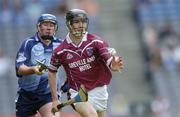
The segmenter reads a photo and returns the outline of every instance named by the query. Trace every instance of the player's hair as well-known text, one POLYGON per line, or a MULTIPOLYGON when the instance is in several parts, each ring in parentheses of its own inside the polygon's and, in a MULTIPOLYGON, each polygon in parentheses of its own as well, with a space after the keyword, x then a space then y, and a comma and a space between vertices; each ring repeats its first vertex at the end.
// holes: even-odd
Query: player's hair
POLYGON ((71 9, 73 10, 69 10, 66 14, 66 18, 65 16, 66 20, 66 24, 68 29, 71 30, 71 27, 73 19, 77 17, 81 17, 81 18, 85 19, 85 20, 87 23, 87 25, 85 29, 85 33, 87 31, 89 20, 87 16, 87 14, 84 10, 78 9, 71 9))

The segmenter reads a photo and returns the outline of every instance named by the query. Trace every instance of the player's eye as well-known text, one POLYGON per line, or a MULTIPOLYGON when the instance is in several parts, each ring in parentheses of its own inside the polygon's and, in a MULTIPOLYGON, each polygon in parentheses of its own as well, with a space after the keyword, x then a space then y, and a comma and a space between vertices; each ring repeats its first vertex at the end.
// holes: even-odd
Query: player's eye
POLYGON ((87 19, 82 19, 83 24, 84 23, 87 23, 87 19))
POLYGON ((79 23, 81 21, 77 20, 73 20, 72 23, 79 23))

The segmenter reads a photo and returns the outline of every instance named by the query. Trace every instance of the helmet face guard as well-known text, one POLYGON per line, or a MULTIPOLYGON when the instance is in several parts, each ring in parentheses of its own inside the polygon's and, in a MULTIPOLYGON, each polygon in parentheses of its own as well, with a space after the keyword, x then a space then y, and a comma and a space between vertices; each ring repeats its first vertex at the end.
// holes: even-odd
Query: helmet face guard
MULTIPOLYGON (((59 30, 58 29, 58 23, 56 18, 57 17, 51 14, 42 14, 39 18, 37 22, 37 27, 38 27, 44 22, 50 22, 54 24, 55 26, 55 31, 59 30)), ((44 40, 52 40, 54 35, 41 35, 41 38, 44 40)))
POLYGON ((87 14, 84 10, 77 9, 73 9, 69 11, 66 13, 66 24, 68 29, 74 36, 78 37, 82 36, 86 33, 88 26, 88 21, 89 23, 88 19, 87 14), (74 19, 76 18, 79 17, 83 19, 81 20, 84 20, 86 24, 86 27, 84 27, 83 31, 75 31, 72 26, 73 24, 74 19))

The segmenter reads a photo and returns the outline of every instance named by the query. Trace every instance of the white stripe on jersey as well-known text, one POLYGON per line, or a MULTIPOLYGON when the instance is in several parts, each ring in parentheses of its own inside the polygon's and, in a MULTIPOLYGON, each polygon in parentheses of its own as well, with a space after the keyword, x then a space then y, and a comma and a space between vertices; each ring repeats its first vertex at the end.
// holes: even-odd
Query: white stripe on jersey
POLYGON ((26 40, 24 48, 26 48, 27 43, 30 41, 35 40, 30 38, 26 40))
POLYGON ((61 51, 57 52, 57 56, 58 55, 66 51, 67 51, 77 54, 79 57, 80 55, 78 53, 69 49, 64 49, 61 51))
POLYGON ((58 70, 57 67, 56 67, 51 64, 49 65, 49 69, 50 69, 54 71, 57 71, 58 70))
MULTIPOLYGON (((80 55, 78 53, 69 49, 64 49, 56 53, 58 54, 58 55, 66 51, 67 51, 77 54, 79 57, 80 55)), ((96 42, 104 43, 102 42, 104 41, 98 40, 94 40, 88 44, 83 48, 82 52, 82 54, 84 50, 93 43, 96 42)))
POLYGON ((97 42, 103 43, 103 41, 99 40, 93 40, 93 41, 86 45, 82 51, 83 52, 86 48, 92 44, 92 43, 97 42))

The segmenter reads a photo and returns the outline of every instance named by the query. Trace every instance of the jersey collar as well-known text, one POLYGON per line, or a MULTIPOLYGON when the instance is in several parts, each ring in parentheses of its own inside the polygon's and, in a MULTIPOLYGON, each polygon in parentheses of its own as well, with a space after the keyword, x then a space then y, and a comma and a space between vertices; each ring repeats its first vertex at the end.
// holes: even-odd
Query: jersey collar
MULTIPOLYGON (((69 34, 69 32, 66 37, 67 42, 68 44, 73 42, 72 41, 70 38, 69 34)), ((88 32, 86 32, 83 37, 81 41, 82 42, 87 40, 87 36, 88 32)))

